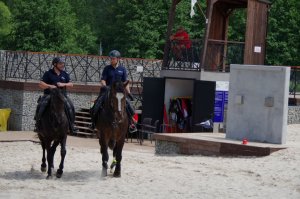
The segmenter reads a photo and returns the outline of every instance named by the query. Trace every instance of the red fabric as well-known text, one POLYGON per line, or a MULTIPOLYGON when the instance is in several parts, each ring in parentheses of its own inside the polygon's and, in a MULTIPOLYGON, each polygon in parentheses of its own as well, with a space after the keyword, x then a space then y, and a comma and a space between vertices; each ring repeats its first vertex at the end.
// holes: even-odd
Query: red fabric
POLYGON ((187 118, 188 116, 188 108, 186 103, 186 99, 182 99, 181 101, 182 113, 184 118, 187 118))
POLYGON ((174 41, 175 40, 178 40, 178 44, 180 45, 184 45, 187 49, 191 47, 191 40, 190 42, 189 36, 187 32, 183 30, 183 31, 176 32, 173 36, 174 41))
POLYGON ((167 131, 168 133, 172 131, 171 130, 169 126, 167 125, 169 125, 168 116, 166 109, 166 105, 164 103, 164 118, 163 116, 164 123, 165 127, 166 125, 165 131, 166 129, 166 133, 167 131))
POLYGON ((138 114, 135 113, 133 116, 133 118, 137 123, 138 121, 138 114))

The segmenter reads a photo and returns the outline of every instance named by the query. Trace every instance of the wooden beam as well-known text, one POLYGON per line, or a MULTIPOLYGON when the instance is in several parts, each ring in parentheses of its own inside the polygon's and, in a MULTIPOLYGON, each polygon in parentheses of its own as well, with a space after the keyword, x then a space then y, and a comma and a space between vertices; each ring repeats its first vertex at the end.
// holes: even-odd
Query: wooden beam
POLYGON ((211 20, 214 4, 218 1, 216 0, 210 0, 212 1, 207 1, 208 9, 208 14, 207 12, 208 19, 208 23, 206 24, 205 35, 203 48, 202 57, 200 65, 201 68, 204 68, 206 54, 209 34, 210 30, 211 20))
POLYGON ((176 10, 176 5, 182 0, 173 0, 171 6, 169 10, 168 22, 166 36, 166 40, 164 48, 164 52, 163 59, 162 68, 165 68, 167 65, 169 58, 170 42, 169 38, 171 34, 172 29, 174 25, 174 21, 176 10))

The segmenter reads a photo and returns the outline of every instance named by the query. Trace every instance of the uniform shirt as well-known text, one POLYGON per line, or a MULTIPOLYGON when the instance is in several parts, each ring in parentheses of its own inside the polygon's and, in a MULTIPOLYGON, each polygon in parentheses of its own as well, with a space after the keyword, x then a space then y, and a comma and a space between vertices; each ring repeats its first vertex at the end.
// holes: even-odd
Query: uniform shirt
POLYGON ((122 80, 120 81, 125 82, 127 79, 127 75, 126 68, 121 65, 115 68, 111 65, 106 65, 102 73, 101 80, 105 80, 107 86, 111 86, 114 81, 122 80))
MULTIPOLYGON (((42 81, 46 83, 46 84, 55 85, 60 82, 61 83, 66 83, 70 82, 70 78, 68 74, 64 71, 61 71, 59 75, 56 74, 54 70, 55 69, 51 69, 47 71, 46 71, 43 76, 41 80, 42 81)), ((50 89, 45 89, 44 92, 44 94, 50 94, 50 89)))

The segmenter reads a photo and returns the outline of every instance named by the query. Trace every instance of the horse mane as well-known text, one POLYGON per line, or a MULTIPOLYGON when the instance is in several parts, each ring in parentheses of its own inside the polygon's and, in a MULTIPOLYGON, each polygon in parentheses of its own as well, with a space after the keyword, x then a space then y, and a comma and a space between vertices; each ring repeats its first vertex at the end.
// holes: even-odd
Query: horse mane
POLYGON ((41 134, 45 136, 46 135, 54 138, 53 139, 57 137, 67 133, 69 129, 68 128, 68 121, 67 117, 65 113, 64 97, 63 90, 59 88, 55 88, 50 90, 50 96, 49 103, 41 119, 42 121, 42 129, 43 127, 41 134))

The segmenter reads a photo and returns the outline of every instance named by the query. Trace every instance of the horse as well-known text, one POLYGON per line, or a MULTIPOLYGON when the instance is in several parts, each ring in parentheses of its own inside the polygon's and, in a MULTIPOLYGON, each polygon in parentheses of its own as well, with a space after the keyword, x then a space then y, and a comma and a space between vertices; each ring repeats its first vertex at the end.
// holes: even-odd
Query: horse
POLYGON ((105 94, 105 98, 102 110, 98 111, 98 115, 96 123, 97 133, 99 140, 100 147, 100 151, 102 155, 102 176, 107 176, 108 162, 109 157, 108 152, 108 146, 113 152, 114 157, 115 155, 115 160, 114 164, 115 168, 113 175, 115 177, 121 177, 121 169, 122 151, 124 144, 129 122, 128 116, 126 110, 126 98, 127 94, 125 88, 130 81, 123 82, 119 81, 115 81, 110 88, 108 88, 105 94))
POLYGON ((41 172, 46 172, 46 167, 47 167, 45 155, 45 150, 47 153, 48 172, 47 179, 52 178, 52 171, 54 168, 54 156, 56 148, 60 143, 61 147, 61 161, 58 169, 56 173, 56 177, 59 178, 63 175, 64 161, 66 154, 66 145, 67 135, 70 130, 67 116, 65 112, 65 107, 64 103, 65 101, 65 97, 63 93, 63 89, 59 88, 51 89, 49 97, 49 103, 46 108, 40 120, 40 128, 38 132, 38 137, 41 143, 43 154, 41 168, 41 172))

